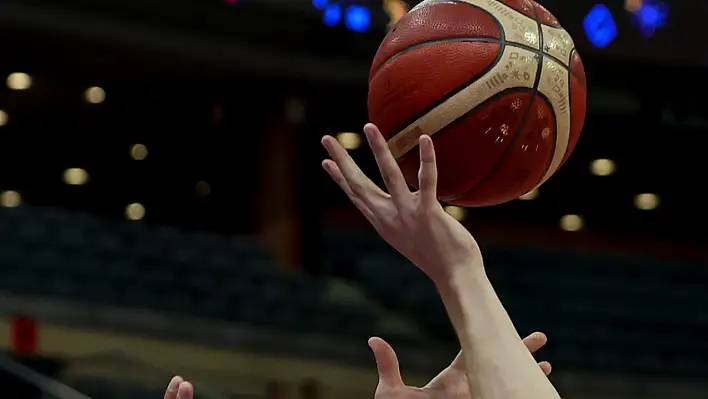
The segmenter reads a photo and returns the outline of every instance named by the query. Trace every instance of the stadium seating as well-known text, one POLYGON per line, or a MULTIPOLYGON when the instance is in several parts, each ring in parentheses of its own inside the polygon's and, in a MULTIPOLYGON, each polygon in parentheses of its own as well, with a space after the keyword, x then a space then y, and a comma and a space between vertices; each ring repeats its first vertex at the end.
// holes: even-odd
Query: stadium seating
POLYGON ((83 393, 93 398, 112 399, 149 399, 160 398, 164 396, 164 388, 160 387, 148 388, 135 384, 116 383, 114 380, 99 378, 86 378, 76 382, 75 387, 83 393))
POLYGON ((138 222, 113 224, 81 214, 73 214, 53 209, 20 207, 11 209, 0 209, 0 266, 4 274, 0 282, 0 290, 19 295, 60 298, 120 307, 144 308, 263 326, 285 328, 296 331, 328 333, 366 338, 368 326, 374 325, 376 316, 364 307, 330 303, 324 294, 324 283, 302 272, 279 270, 272 256, 261 245, 249 238, 234 239, 205 233, 188 233, 165 227, 154 227, 138 222))
MULTIPOLYGON (((531 248, 490 248, 484 248, 487 272, 520 332, 524 334, 536 330, 543 330, 553 337, 546 354, 564 368, 665 373, 672 372, 678 375, 704 376, 708 365, 708 343, 704 338, 708 332, 708 290, 704 288, 708 277, 708 268, 698 264, 617 258, 571 253, 551 253, 531 248)), ((418 320, 434 335, 444 339, 453 339, 453 333, 433 285, 423 274, 371 233, 329 232, 325 238, 330 273, 348 276, 360 282, 368 293, 389 308, 405 313, 418 320)))
MULTIPOLYGON (((0 210, 0 265, 4 277, 0 281, 0 290, 22 296, 53 297, 125 308, 147 308, 166 313, 177 313, 292 331, 315 332, 362 339, 376 330, 381 314, 354 302, 337 302, 328 297, 326 282, 301 272, 279 269, 270 253, 251 238, 234 239, 203 233, 189 233, 165 227, 154 227, 139 222, 109 223, 84 215, 50 209, 21 207, 0 210)), ((708 315, 708 291, 703 287, 708 278, 708 269, 700 265, 675 261, 664 262, 572 253, 551 253, 533 248, 507 248, 485 247, 486 270, 521 333, 545 330, 552 340, 545 355, 565 369, 594 370, 704 376, 708 366, 708 315)), ((325 237, 325 260, 329 275, 347 278, 388 311, 418 323, 430 337, 453 342, 454 335, 433 285, 423 274, 371 233, 328 232, 325 237)))
MULTIPOLYGON (((143 384, 135 382, 117 381, 113 379, 94 377, 86 377, 76 380, 73 386, 81 392, 93 398, 99 399, 156 399, 163 398, 165 387, 163 383, 143 384)), ((228 396, 221 394, 214 394, 203 389, 195 391, 195 399, 252 399, 242 396, 228 396)))

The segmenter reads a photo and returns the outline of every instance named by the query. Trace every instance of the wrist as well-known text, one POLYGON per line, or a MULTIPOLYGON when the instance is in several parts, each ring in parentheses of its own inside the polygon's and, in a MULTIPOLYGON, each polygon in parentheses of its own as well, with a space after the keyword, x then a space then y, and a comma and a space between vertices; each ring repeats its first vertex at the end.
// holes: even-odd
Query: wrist
POLYGON ((450 274, 434 282, 444 302, 451 301, 456 301, 471 294, 478 293, 485 290, 485 288, 491 286, 490 282, 483 267, 473 263, 467 263, 458 267, 450 268, 450 274))

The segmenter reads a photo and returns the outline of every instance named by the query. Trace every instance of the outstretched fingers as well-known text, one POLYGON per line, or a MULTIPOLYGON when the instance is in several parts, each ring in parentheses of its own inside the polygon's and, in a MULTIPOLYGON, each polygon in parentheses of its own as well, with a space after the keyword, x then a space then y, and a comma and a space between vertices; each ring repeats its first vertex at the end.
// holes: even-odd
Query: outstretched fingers
MULTIPOLYGON (((323 167, 369 221, 373 224, 375 220, 383 220, 391 208, 385 205, 385 201, 392 200, 398 211, 412 210, 414 198, 409 189, 404 176, 379 129, 369 122, 364 128, 367 140, 372 150, 389 194, 380 189, 364 174, 344 148, 331 136, 323 136, 322 143, 332 160, 326 160, 322 163, 323 167)), ((420 190, 417 194, 424 209, 432 209, 439 206, 437 199, 437 186, 438 174, 435 153, 432 140, 429 135, 422 135, 419 139, 419 147, 421 164, 418 177, 420 190)))
POLYGON ((365 175, 347 152, 339 143, 337 140, 330 136, 325 136, 322 140, 322 144, 327 151, 333 162, 337 167, 338 172, 332 167, 332 163, 324 160, 323 167, 352 200, 357 197, 372 213, 376 215, 377 207, 380 207, 380 200, 389 198, 389 195, 384 192, 377 186, 365 175), (335 180, 339 177, 339 181, 335 180))
POLYGON ((164 399, 194 399, 194 389, 191 383, 185 380, 179 376, 174 376, 170 382, 164 396, 164 399))
POLYGON ((332 179, 350 199, 351 201, 370 223, 376 228, 379 221, 363 200, 353 192, 346 179, 337 164, 331 160, 326 160, 322 162, 322 166, 332 179))
MULTIPOLYGON (((545 346, 548 340, 546 335, 541 332, 535 332, 523 339, 525 345, 532 354, 536 352, 544 346, 545 346)), ((537 363, 546 376, 550 375, 552 371, 552 367, 550 363, 546 361, 544 361, 537 363)))
POLYGON ((402 172, 390 150, 386 141, 377 127, 373 124, 369 123, 363 128, 369 145, 372 150, 385 184, 397 208, 402 209, 409 208, 412 201, 410 192, 402 172))
POLYGON ((419 193, 423 207, 427 209, 431 209, 439 205, 437 198, 437 188, 438 172, 436 162, 436 157, 433 143, 431 137, 427 135, 422 135, 419 139, 420 165, 418 177, 419 181, 419 193))
POLYGON ((177 399, 178 390, 180 385, 180 384, 184 382, 183 378, 179 376, 174 376, 171 380, 168 385, 168 386, 164 395, 164 399, 177 399))

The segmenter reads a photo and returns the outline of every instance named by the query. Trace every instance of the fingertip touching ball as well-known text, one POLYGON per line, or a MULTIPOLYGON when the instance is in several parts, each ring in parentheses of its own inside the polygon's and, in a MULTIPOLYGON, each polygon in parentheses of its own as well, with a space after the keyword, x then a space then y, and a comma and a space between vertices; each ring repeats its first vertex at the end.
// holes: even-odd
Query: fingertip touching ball
POLYGON ((547 10, 532 0, 425 0, 403 17, 388 33, 376 54, 370 73, 368 103, 370 120, 380 128, 410 185, 416 187, 419 162, 418 139, 422 134, 430 134, 435 144, 439 174, 438 198, 444 202, 464 206, 490 206, 514 200, 539 186, 554 174, 571 154, 580 135, 585 117, 586 103, 586 83, 583 65, 570 36, 547 10))

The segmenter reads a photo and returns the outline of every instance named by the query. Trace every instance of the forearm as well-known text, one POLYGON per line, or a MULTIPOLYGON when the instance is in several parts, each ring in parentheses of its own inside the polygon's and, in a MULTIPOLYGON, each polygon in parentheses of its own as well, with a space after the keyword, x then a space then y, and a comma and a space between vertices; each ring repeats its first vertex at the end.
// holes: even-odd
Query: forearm
POLYGON ((476 397, 487 399, 556 399, 561 397, 541 370, 523 343, 481 266, 479 267, 467 267, 449 280, 437 285, 462 347, 470 388, 476 397))

